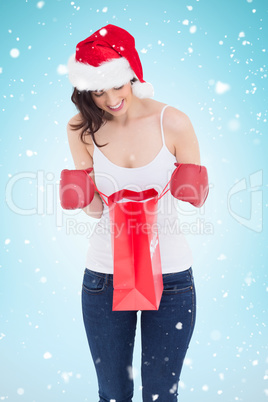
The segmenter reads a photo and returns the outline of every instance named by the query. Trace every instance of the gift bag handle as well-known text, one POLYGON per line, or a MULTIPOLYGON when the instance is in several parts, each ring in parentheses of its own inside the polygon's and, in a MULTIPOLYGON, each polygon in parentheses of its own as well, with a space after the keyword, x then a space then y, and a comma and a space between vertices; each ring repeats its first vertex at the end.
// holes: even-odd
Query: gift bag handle
POLYGON ((104 197, 106 197, 108 200, 108 196, 101 192, 97 187, 93 180, 89 174, 92 172, 93 168, 89 168, 84 170, 86 174, 88 174, 89 179, 91 180, 95 188, 95 189, 100 195, 105 204, 108 206, 108 202, 106 201, 104 197))
POLYGON ((171 180, 172 180, 174 173, 179 169, 182 164, 183 163, 175 163, 176 168, 177 167, 173 172, 170 179, 166 185, 158 198, 159 201, 170 189, 169 187, 166 191, 167 186, 169 185, 171 180))

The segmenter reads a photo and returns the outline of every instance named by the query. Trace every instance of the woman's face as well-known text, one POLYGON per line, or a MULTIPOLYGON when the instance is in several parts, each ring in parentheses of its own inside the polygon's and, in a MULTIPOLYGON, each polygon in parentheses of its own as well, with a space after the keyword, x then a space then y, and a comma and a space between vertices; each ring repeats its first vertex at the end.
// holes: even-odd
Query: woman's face
POLYGON ((111 114, 115 116, 121 115, 125 113, 129 106, 133 97, 132 93, 131 84, 130 82, 120 87, 116 87, 105 91, 95 91, 91 92, 93 100, 98 107, 111 114))

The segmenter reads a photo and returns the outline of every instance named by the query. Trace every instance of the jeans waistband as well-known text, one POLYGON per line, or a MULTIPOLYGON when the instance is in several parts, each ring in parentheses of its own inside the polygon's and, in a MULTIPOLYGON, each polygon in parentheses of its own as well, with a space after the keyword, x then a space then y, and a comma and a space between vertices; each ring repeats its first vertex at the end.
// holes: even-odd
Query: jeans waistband
MULTIPOLYGON (((113 281, 113 274, 101 273, 101 272, 90 270, 92 269, 85 268, 85 270, 87 269, 93 273, 94 273, 94 275, 105 279, 105 283, 110 282, 108 281, 113 281)), ((176 274, 187 271, 191 274, 191 278, 193 274, 192 270, 192 266, 186 270, 182 271, 175 272, 164 274, 162 274, 164 278, 171 275, 176 274)))

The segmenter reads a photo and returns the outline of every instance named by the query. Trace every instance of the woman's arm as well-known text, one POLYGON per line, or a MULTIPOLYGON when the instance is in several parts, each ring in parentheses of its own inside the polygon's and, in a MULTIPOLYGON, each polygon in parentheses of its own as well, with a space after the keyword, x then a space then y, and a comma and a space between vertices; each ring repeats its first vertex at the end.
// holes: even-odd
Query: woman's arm
POLYGON ((170 185, 171 194, 176 198, 182 201, 188 202, 198 208, 202 206, 206 200, 209 190, 207 170, 205 166, 201 166, 200 157, 199 144, 192 125, 187 115, 174 108, 169 108, 169 116, 166 115, 166 123, 168 126, 168 131, 167 131, 169 142, 173 147, 176 158, 178 163, 174 165, 178 166, 173 173, 170 185))
POLYGON ((173 144, 175 157, 179 163, 190 163, 194 164, 201 165, 200 158, 200 152, 199 147, 198 140, 191 122, 188 116, 184 113, 172 107, 168 107, 165 111, 163 119, 163 123, 164 133, 167 133, 169 139, 169 143, 173 144))
MULTIPOLYGON (((67 128, 68 140, 70 149, 76 169, 85 169, 93 167, 93 161, 91 156, 87 150, 86 145, 81 142, 80 136, 82 129, 78 130, 71 129, 71 124, 77 124, 79 121, 79 114, 71 119, 68 123, 67 128)), ((89 205, 82 209, 85 213, 91 217, 96 218, 101 218, 103 211, 103 203, 101 199, 99 194, 95 191, 94 197, 92 201, 89 205)), ((94 171, 90 174, 90 175, 95 183, 94 171)))

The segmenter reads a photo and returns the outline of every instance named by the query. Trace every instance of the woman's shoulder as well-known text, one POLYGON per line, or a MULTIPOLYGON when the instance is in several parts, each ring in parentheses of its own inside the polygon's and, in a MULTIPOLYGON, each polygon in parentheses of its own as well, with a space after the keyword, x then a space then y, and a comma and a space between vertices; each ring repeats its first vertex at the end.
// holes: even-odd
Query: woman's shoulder
POLYGON ((144 106, 153 112, 161 112, 165 106, 167 106, 163 115, 167 117, 166 120, 169 121, 174 124, 178 123, 178 120, 181 121, 188 118, 188 116, 182 111, 170 105, 163 102, 157 101, 153 99, 144 99, 144 106))
POLYGON ((193 128, 190 119, 186 113, 179 109, 170 105, 150 99, 150 104, 148 101, 148 107, 156 110, 158 116, 166 105, 167 106, 164 111, 162 119, 163 130, 165 134, 166 143, 169 149, 173 149, 175 144, 179 141, 181 143, 185 137, 189 138, 189 135, 193 132, 193 128))
POLYGON ((152 113, 156 112, 157 113, 162 110, 165 105, 165 103, 149 98, 144 98, 146 99, 142 99, 143 106, 145 111, 151 112, 152 113))
MULTIPOLYGON (((81 141, 81 138, 84 131, 83 120, 81 113, 80 112, 78 113, 72 117, 70 119, 67 124, 67 130, 68 136, 74 136, 79 140, 81 141)), ((92 145, 92 140, 90 135, 86 135, 86 138, 84 135, 83 138, 86 141, 87 145, 92 145)))
POLYGON ((184 112, 181 110, 170 105, 166 105, 168 106, 165 110, 163 116, 163 124, 164 130, 171 132, 176 132, 181 128, 183 129, 184 127, 189 125, 190 123, 190 119, 188 115, 184 112))
POLYGON ((82 116, 80 112, 70 118, 68 122, 67 127, 70 127, 70 129, 72 125, 76 125, 82 123, 83 119, 82 120, 82 116))

